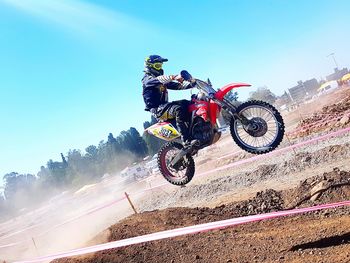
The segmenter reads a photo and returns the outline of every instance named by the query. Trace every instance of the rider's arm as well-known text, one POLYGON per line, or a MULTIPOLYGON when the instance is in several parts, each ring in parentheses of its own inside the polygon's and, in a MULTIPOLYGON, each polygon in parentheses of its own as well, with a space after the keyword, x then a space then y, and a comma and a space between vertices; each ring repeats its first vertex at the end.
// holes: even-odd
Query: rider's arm
POLYGON ((174 78, 171 74, 170 76, 166 75, 160 75, 162 76, 154 77, 147 77, 143 82, 143 84, 147 87, 156 87, 161 84, 163 85, 167 85, 167 84, 172 82, 174 79, 174 78))
POLYGON ((174 75, 160 75, 162 76, 148 78, 145 82, 144 84, 147 86, 152 87, 156 87, 160 84, 164 85, 167 88, 173 90, 181 90, 193 88, 192 87, 189 81, 182 81, 178 76, 174 75))
POLYGON ((191 83, 187 81, 183 81, 182 83, 175 81, 171 81, 173 82, 170 82, 166 85, 165 85, 168 89, 175 90, 182 90, 194 88, 193 87, 191 83))

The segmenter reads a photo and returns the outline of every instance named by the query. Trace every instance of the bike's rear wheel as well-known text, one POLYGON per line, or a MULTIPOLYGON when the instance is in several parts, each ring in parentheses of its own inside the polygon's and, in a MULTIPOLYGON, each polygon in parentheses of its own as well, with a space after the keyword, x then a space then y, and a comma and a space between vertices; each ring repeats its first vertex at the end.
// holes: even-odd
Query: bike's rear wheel
POLYGON ((237 112, 240 116, 244 116, 248 121, 248 125, 243 125, 239 119, 231 118, 230 128, 231 134, 233 139, 238 146, 244 150, 256 154, 261 154, 269 152, 275 149, 280 144, 283 139, 284 133, 284 124, 283 119, 277 109, 268 103, 262 101, 252 100, 253 101, 248 101, 242 104, 237 108, 237 112))
POLYGON ((191 181, 194 175, 195 171, 195 166, 194 162, 193 157, 189 155, 184 156, 182 160, 179 161, 176 167, 172 167, 171 164, 172 159, 180 152, 183 147, 183 145, 179 143, 175 142, 168 142, 162 146, 158 153, 158 167, 161 173, 166 180, 171 183, 175 185, 184 185, 191 181))

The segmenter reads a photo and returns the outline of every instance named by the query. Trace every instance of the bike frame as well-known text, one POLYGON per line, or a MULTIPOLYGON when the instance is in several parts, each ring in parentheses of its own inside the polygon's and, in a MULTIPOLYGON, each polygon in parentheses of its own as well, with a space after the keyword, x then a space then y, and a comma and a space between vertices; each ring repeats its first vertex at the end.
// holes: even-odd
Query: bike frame
POLYGON ((242 119, 236 112, 236 107, 229 101, 223 97, 230 91, 235 88, 244 87, 248 87, 252 85, 244 83, 231 83, 219 89, 211 98, 209 102, 199 100, 195 100, 195 104, 190 105, 189 111, 191 112, 195 111, 196 115, 201 117, 206 121, 209 119, 212 125, 215 126, 218 115, 222 108, 226 110, 231 113, 231 115, 237 118, 242 119))
MULTIPOLYGON (((194 103, 189 106, 188 110, 191 114, 191 118, 189 130, 191 131, 193 127, 193 121, 196 116, 202 117, 205 121, 210 121, 212 127, 215 127, 217 119, 221 109, 225 109, 235 118, 240 120, 245 126, 248 122, 244 116, 239 116, 236 111, 237 108, 231 102, 223 97, 230 91, 235 88, 244 87, 248 87, 252 85, 244 83, 231 83, 221 88, 211 95, 209 101, 203 100, 193 99, 194 103)), ((166 121, 159 123, 155 124, 150 127, 146 129, 147 132, 163 140, 170 141, 180 136, 177 132, 176 128, 173 127, 170 122, 166 121), (172 132, 166 132, 170 130, 172 132), (172 136, 166 136, 170 134, 172 136)))

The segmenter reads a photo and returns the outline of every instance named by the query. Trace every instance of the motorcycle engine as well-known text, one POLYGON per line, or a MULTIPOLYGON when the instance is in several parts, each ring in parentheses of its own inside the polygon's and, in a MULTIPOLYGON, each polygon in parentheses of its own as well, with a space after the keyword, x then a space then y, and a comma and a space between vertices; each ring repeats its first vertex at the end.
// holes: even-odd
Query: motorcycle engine
POLYGON ((198 117, 194 120, 194 124, 192 130, 192 138, 195 139, 199 140, 201 144, 207 144, 211 142, 212 138, 214 133, 212 128, 210 122, 205 122, 202 118, 198 117))

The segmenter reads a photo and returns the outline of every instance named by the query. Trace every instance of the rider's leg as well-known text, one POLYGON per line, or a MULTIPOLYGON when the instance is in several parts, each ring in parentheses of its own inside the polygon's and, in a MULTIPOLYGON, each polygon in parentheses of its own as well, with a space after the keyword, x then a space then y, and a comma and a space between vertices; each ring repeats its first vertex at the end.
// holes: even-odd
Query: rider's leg
POLYGON ((187 127, 189 117, 188 108, 189 102, 185 100, 181 101, 176 101, 172 103, 168 110, 169 114, 175 116, 177 128, 181 134, 182 140, 184 142, 186 142, 190 140, 190 136, 188 126, 187 127))

